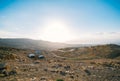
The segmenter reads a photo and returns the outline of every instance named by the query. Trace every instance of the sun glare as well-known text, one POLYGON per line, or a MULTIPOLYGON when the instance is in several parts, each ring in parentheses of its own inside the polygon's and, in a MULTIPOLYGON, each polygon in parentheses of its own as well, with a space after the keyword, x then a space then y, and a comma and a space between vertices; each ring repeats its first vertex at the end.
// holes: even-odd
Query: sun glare
POLYGON ((46 21, 45 27, 43 31, 42 38, 44 40, 55 42, 64 42, 70 40, 72 36, 71 33, 71 32, 66 23, 66 22, 58 20, 52 20, 47 22, 46 21))

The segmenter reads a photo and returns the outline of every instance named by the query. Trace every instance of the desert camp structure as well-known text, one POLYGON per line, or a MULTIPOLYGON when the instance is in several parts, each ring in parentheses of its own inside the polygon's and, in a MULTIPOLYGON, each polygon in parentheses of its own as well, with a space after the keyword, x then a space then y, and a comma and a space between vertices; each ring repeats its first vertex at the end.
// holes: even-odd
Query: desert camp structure
POLYGON ((35 50, 35 53, 31 53, 27 56, 30 58, 33 58, 38 57, 36 58, 41 59, 45 58, 44 55, 43 56, 40 50, 35 50))
POLYGON ((34 58, 35 56, 35 54, 29 54, 28 57, 30 58, 34 58))
POLYGON ((35 50, 35 54, 39 55, 40 53, 41 55, 41 51, 39 50, 35 50))
POLYGON ((39 55, 38 57, 39 59, 43 59, 45 57, 43 55, 39 55))

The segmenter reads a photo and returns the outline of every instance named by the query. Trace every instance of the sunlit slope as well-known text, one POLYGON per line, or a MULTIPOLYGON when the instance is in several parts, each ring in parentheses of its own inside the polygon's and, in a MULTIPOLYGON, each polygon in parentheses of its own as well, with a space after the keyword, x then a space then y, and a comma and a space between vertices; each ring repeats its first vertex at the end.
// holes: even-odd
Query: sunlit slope
POLYGON ((77 59, 92 59, 107 58, 111 58, 111 59, 115 58, 119 58, 120 56, 120 46, 118 45, 112 44, 108 44, 110 45, 101 45, 88 47, 74 48, 67 48, 61 49, 57 51, 55 51, 56 54, 61 56, 66 57, 77 59))

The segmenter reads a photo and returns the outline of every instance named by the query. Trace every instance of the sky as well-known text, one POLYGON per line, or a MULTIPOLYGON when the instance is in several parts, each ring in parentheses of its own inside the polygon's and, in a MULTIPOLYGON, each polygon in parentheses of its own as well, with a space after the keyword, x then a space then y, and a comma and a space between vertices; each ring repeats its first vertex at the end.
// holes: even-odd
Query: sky
POLYGON ((60 42, 76 44, 84 44, 103 43, 120 43, 120 0, 0 0, 0 38, 28 38, 32 39, 49 41, 54 42, 60 42))

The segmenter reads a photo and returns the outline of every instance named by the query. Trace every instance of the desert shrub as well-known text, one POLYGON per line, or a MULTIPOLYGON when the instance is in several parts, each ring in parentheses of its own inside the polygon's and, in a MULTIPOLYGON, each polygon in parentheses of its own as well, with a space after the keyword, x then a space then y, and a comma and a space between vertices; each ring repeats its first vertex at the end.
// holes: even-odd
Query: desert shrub
POLYGON ((65 81, 62 79, 58 79, 55 81, 65 81))
POLYGON ((18 53, 19 49, 12 48, 8 47, 0 47, 0 59, 3 60, 8 60, 13 59, 13 60, 18 58, 18 56, 16 54, 17 51, 18 53))

